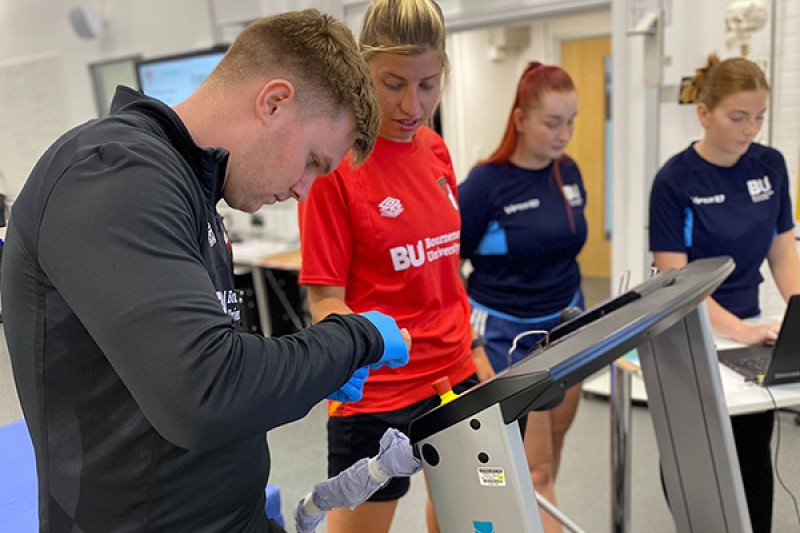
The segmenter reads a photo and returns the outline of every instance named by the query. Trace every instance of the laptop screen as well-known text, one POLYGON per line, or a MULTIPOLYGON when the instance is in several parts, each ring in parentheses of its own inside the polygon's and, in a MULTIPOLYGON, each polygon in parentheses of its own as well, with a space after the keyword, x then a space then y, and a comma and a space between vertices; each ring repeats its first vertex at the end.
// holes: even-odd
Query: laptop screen
POLYGON ((789 300, 779 335, 772 353, 772 357, 763 381, 765 385, 800 382, 800 295, 794 295, 789 300))

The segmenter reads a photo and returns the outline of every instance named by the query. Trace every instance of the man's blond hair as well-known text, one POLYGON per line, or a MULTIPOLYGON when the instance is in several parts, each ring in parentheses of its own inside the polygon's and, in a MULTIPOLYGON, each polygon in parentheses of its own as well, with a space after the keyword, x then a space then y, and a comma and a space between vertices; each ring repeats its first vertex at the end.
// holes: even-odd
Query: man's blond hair
POLYGON ((332 118, 344 111, 349 111, 354 115, 356 136, 352 149, 352 158, 355 163, 364 161, 373 148, 379 131, 380 115, 376 94, 369 69, 361 55, 351 31, 332 16, 323 14, 313 8, 301 11, 288 12, 260 19, 252 23, 239 35, 209 79, 212 83, 219 82, 235 87, 235 82, 265 76, 287 79, 295 86, 297 97, 305 116, 317 116, 327 112, 332 118))

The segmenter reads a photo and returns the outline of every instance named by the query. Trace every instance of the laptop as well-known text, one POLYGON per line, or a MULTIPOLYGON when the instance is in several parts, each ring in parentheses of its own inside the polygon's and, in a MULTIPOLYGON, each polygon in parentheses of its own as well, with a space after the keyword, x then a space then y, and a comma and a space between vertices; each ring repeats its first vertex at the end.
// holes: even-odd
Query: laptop
POLYGON ((720 362, 742 375, 747 379, 764 386, 800 382, 800 294, 790 297, 778 337, 774 346, 758 345, 719 351, 718 356, 720 362))

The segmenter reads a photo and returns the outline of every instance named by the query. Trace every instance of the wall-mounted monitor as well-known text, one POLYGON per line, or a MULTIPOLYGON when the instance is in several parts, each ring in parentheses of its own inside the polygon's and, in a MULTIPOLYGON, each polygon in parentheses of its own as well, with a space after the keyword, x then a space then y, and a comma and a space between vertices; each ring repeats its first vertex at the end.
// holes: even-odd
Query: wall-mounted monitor
POLYGON ((139 88, 144 94, 158 99, 170 106, 174 106, 187 98, 203 82, 224 56, 227 46, 217 46, 212 48, 174 55, 140 60, 136 64, 136 70, 139 88))

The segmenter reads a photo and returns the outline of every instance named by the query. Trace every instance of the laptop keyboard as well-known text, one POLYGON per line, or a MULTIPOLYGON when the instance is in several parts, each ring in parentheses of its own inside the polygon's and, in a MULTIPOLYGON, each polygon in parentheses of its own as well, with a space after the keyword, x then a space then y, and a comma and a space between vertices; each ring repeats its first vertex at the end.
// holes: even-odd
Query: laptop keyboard
POLYGON ((766 372, 770 361, 770 357, 762 357, 758 358, 748 358, 732 360, 723 360, 721 362, 735 371, 744 370, 757 375, 764 375, 766 372))

